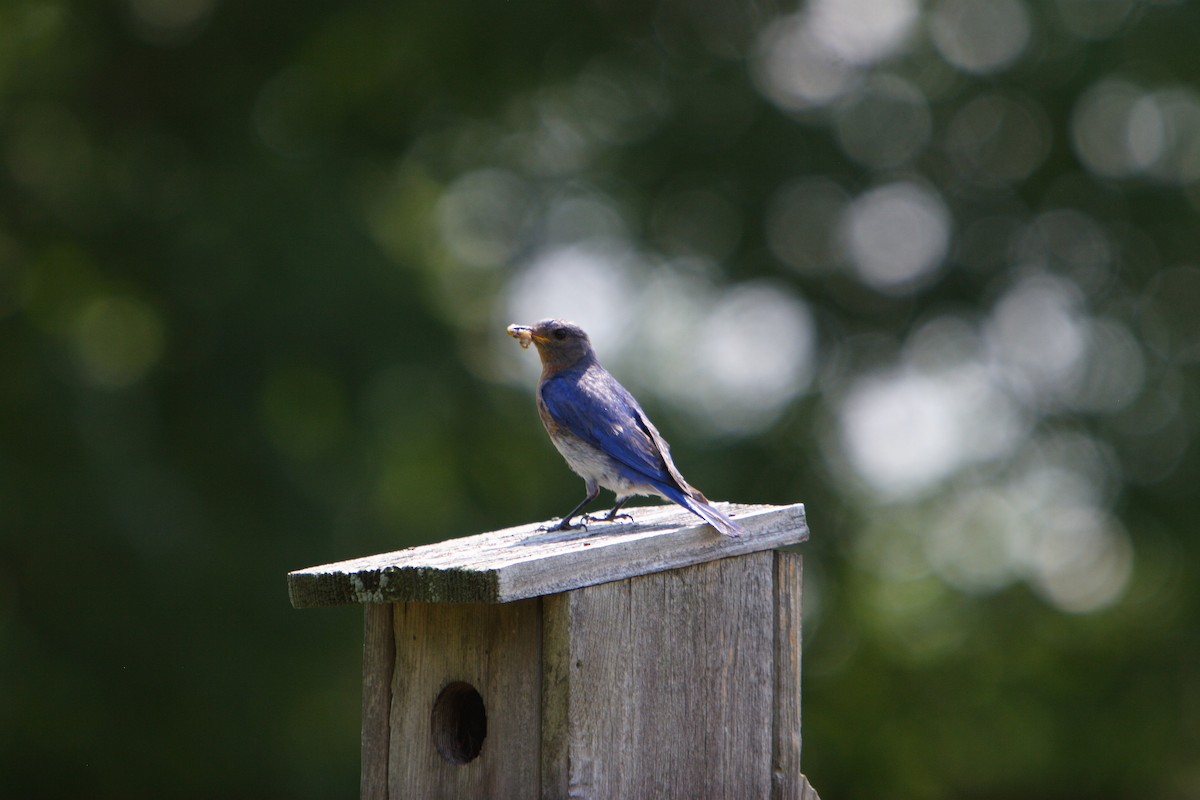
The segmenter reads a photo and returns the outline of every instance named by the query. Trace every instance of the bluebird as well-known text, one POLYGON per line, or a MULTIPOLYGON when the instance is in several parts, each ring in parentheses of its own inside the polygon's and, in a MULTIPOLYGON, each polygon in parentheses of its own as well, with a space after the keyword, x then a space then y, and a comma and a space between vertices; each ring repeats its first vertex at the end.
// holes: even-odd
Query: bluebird
POLYGON ((530 326, 511 324, 506 331, 524 347, 535 344, 543 367, 536 394, 539 415, 553 443, 571 469, 585 480, 587 494, 583 501, 551 530, 564 530, 580 527, 588 521, 610 521, 629 516, 618 511, 633 495, 656 495, 674 502, 696 514, 726 536, 735 537, 744 532, 738 524, 711 505, 704 495, 686 482, 671 459, 668 445, 633 396, 599 363, 586 333, 577 324, 548 318, 530 326), (616 494, 616 503, 606 516, 596 519, 584 514, 579 525, 570 524, 598 495, 601 486, 616 494))

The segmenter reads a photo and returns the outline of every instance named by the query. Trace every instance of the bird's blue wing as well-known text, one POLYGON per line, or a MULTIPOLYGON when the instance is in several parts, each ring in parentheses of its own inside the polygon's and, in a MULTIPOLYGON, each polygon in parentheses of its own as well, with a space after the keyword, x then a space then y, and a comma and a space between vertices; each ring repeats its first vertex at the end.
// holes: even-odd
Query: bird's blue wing
POLYGON ((656 443, 642 423, 644 416, 634 397, 605 372, 598 378, 590 375, 578 376, 557 375, 547 379, 541 386, 541 397, 553 420, 584 441, 596 447, 634 473, 630 476, 653 483, 674 484, 656 443))
POLYGON ((725 535, 737 537, 743 531, 738 524, 709 504, 706 498, 687 484, 672 463, 666 445, 633 397, 610 374, 594 367, 582 373, 560 373, 543 380, 539 390, 542 401, 553 422, 609 456, 620 465, 627 478, 653 486, 667 498, 692 511, 725 535))

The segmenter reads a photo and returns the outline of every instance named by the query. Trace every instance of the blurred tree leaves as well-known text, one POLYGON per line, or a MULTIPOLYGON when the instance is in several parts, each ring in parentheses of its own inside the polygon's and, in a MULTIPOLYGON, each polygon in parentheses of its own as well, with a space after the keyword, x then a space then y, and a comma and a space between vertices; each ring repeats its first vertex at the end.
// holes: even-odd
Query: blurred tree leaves
POLYGON ((532 410, 533 359, 501 334, 503 323, 552 314, 577 318, 665 431, 686 474, 713 497, 808 504, 814 532, 807 561, 805 770, 830 797, 1189 797, 1200 791, 1200 682, 1194 510, 1200 155, 1194 3, 1127 0, 745 3, 479 3, 250 6, 203 0, 131 0, 115 5, 15 0, 0 6, 0 673, 0 792, 17 796, 326 796, 352 793, 357 777, 359 617, 347 610, 296 614, 285 603, 286 570, 563 513, 581 488, 545 440, 532 410))

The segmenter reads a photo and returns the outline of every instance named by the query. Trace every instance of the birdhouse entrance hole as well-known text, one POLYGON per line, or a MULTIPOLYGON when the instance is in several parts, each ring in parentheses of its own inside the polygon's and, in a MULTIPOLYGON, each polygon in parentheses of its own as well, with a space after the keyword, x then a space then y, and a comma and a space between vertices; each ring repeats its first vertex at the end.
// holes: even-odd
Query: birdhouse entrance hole
POLYGON ((470 683, 458 681, 449 684, 440 692, 434 703, 431 715, 432 738, 439 753, 447 762, 460 765, 469 763, 480 754, 487 731, 487 715, 482 696, 470 683))

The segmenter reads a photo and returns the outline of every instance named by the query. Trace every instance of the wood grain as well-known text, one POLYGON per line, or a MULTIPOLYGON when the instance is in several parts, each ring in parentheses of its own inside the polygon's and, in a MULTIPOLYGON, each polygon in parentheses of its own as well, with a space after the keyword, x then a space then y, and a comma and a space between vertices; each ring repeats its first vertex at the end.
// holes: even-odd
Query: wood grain
POLYGON ((389 798, 536 798, 540 765, 539 740, 541 675, 542 671, 540 601, 535 599, 502 605, 405 603, 394 606, 395 665, 392 676, 387 779, 389 798), (452 763, 437 752, 431 728, 432 708, 443 687, 458 680, 473 686, 483 698, 487 717, 487 730, 479 756, 465 764, 452 763))
POLYGON ((772 770, 773 776, 772 800, 803 800, 806 781, 801 773, 801 680, 802 556, 796 552, 776 551, 774 555, 774 627, 775 703, 772 770))
POLYGON ((573 665, 570 627, 571 621, 572 593, 559 593, 541 598, 542 620, 542 680, 540 748, 541 755, 540 796, 544 800, 559 800, 565 796, 569 780, 571 713, 570 691, 573 665))
POLYGON ((364 611, 363 679, 360 795, 363 800, 386 800, 390 733, 391 688, 395 657, 392 605, 367 604, 364 611))
POLYGON ((287 576, 291 603, 298 608, 361 603, 425 602, 436 603, 503 603, 771 549, 804 541, 808 535, 803 504, 780 506, 716 504, 735 516, 748 533, 736 540, 721 535, 678 506, 653 506, 629 509, 635 520, 593 524, 590 531, 542 531, 532 524, 359 559, 294 571, 287 576))
POLYGON ((545 630, 555 635, 544 640, 543 768, 541 796, 586 800, 617 797, 766 799, 771 796, 775 633, 773 553, 765 551, 589 587, 544 602, 545 630))

